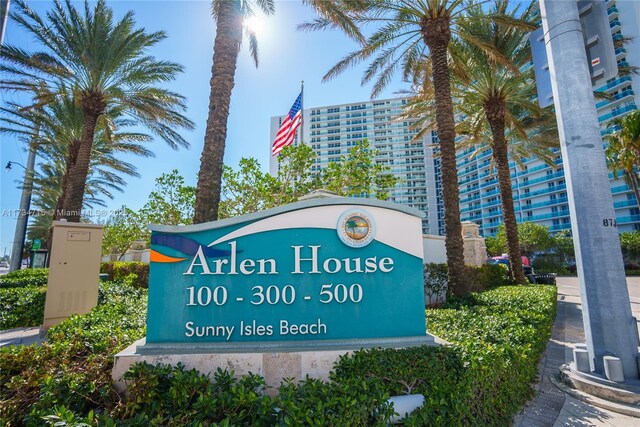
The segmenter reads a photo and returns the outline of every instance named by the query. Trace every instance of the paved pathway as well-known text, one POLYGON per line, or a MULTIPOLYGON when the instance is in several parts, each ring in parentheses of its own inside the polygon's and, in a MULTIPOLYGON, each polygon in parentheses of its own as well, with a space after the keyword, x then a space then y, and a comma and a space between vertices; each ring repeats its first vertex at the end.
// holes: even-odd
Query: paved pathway
MULTIPOLYGON (((640 425, 640 419, 627 416, 593 406, 567 395, 553 385, 549 379, 549 375, 558 373, 559 368, 562 364, 570 362, 573 358, 572 351, 576 343, 584 342, 584 334, 577 277, 558 277, 558 297, 557 316, 553 327, 552 336, 547 346, 545 356, 541 362, 539 368, 540 377, 538 387, 538 394, 514 421, 514 426, 518 427, 567 426, 598 426, 635 427, 640 425)), ((635 317, 640 319, 640 277, 628 278, 632 310, 635 317)))

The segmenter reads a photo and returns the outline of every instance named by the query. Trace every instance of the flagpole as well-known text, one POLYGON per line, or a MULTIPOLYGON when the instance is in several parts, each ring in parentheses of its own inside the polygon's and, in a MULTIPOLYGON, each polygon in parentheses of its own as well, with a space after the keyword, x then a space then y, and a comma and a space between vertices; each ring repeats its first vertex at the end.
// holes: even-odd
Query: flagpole
POLYGON ((300 128, 301 130, 300 137, 300 144, 304 143, 303 139, 304 133, 304 80, 302 80, 301 83, 301 124, 300 128))

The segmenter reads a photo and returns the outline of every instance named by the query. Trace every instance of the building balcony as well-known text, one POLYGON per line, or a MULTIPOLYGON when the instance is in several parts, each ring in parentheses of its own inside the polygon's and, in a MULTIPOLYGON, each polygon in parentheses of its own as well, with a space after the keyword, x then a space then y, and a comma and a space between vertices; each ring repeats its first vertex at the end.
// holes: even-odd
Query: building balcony
POLYGON ((596 91, 603 91, 608 90, 627 82, 631 82, 632 80, 633 79, 629 76, 625 76, 617 79, 611 82, 597 88, 596 91))
POLYGON ((564 218, 569 217, 569 210, 560 210, 557 212, 553 212, 546 214, 535 215, 530 217, 523 217, 524 222, 525 221, 537 221, 549 219, 564 218))
POLYGON ((525 204, 520 207, 520 211, 530 210, 544 207, 548 207, 555 206, 561 204, 566 204, 569 200, 565 197, 561 197, 555 199, 528 205, 525 204))
POLYGON ((555 232, 563 230, 570 229, 572 224, 568 223, 567 224, 563 224, 553 225, 549 227, 549 231, 551 232, 555 232))
MULTIPOLYGON (((559 171, 554 173, 543 176, 535 179, 531 179, 526 181, 519 181, 517 184, 517 188, 521 188, 530 186, 536 184, 541 183, 558 178, 564 178, 564 171, 559 171)), ((514 186, 514 183, 511 184, 514 186)))
POLYGON ((622 185, 620 186, 612 187, 611 190, 612 194, 616 194, 630 191, 630 188, 626 185, 622 185))
POLYGON ((598 117, 599 122, 605 122, 626 113, 637 109, 636 105, 632 104, 621 108, 617 108, 613 110, 609 113, 598 117))
POLYGON ((619 93, 615 95, 610 99, 606 99, 596 103, 596 109, 600 109, 615 102, 616 101, 629 97, 633 97, 634 93, 632 90, 626 90, 624 91, 619 93))
POLYGON ((627 200, 616 202, 614 202, 614 208, 617 209, 628 207, 633 207, 638 206, 638 202, 634 199, 632 200, 627 200))
POLYGON ((631 215, 629 216, 617 217, 616 220, 618 224, 627 224, 631 223, 640 222, 640 215, 631 215))
POLYGON ((530 198, 534 196, 542 195, 546 194, 555 193, 561 191, 566 190, 566 184, 561 184, 555 186, 527 193, 524 193, 518 196, 514 194, 514 201, 519 201, 530 198))

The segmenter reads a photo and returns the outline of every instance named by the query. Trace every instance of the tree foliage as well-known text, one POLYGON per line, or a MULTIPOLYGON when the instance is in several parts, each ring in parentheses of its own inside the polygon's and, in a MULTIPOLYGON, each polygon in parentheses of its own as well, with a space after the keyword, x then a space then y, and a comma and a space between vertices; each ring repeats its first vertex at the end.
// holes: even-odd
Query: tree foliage
MULTIPOLYGON (((548 227, 531 222, 518 223, 518 235, 522 254, 528 257, 532 256, 534 252, 543 251, 554 249, 557 245, 555 238, 550 233, 548 227)), ((506 237, 504 224, 500 224, 498 231, 495 237, 490 237, 486 239, 487 252, 492 256, 499 256, 507 251, 506 237)), ((568 251, 569 243, 564 239, 571 238, 563 234, 559 241, 564 249, 568 251)))
POLYGON ((343 196, 370 197, 383 200, 389 197, 389 189, 394 187, 399 180, 389 173, 390 168, 374 162, 374 152, 366 140, 352 147, 347 155, 341 155, 339 162, 331 162, 326 169, 322 170, 319 180, 322 187, 343 196))
POLYGON ((140 210, 136 211, 124 206, 119 210, 117 214, 110 217, 104 225, 103 254, 116 253, 123 255, 135 240, 149 241, 150 233, 147 227, 150 224, 177 225, 186 225, 192 223, 193 211, 195 200, 195 187, 185 185, 184 179, 175 168, 171 172, 163 174, 155 180, 155 187, 149 195, 146 203, 140 210))
POLYGON ((35 38, 40 51, 28 52, 16 46, 4 45, 1 53, 2 88, 36 94, 34 103, 24 108, 37 108, 58 102, 59 96, 69 96, 80 109, 81 131, 73 150, 74 156, 67 156, 66 169, 67 179, 64 183, 63 217, 76 222, 80 220, 86 183, 91 163, 96 130, 101 126, 112 130, 110 112, 128 117, 129 124, 144 127, 174 148, 190 145, 176 130, 182 128, 193 129, 193 123, 182 114, 186 109, 186 100, 183 96, 158 86, 174 79, 184 68, 173 62, 159 60, 148 54, 148 50, 166 37, 163 31, 148 33, 142 28, 137 28, 133 13, 128 11, 120 20, 114 19, 113 11, 104 0, 98 0, 93 7, 85 0, 83 9, 77 9, 70 0, 55 0, 52 8, 43 18, 23 0, 17 0, 10 15, 12 20, 35 38))
POLYGON ((310 147, 304 144, 286 147, 279 154, 280 168, 275 176, 262 172, 258 160, 251 158, 242 158, 237 171, 225 165, 223 178, 223 199, 220 205, 220 219, 258 211, 297 201, 299 197, 321 188, 331 191, 341 196, 368 197, 382 199, 388 198, 390 189, 394 187, 399 179, 390 174, 390 168, 376 163, 375 158, 376 151, 371 149, 366 140, 355 144, 346 155, 342 155, 339 162, 332 162, 323 170, 316 172, 312 171, 315 155, 310 147))
POLYGON ((620 238, 623 255, 631 261, 638 262, 640 261, 640 231, 637 230, 632 232, 624 232, 620 234, 620 238))
POLYGON ((640 204, 640 111, 634 111, 619 119, 613 121, 609 124, 609 128, 614 131, 606 137, 608 144, 606 151, 607 160, 616 180, 618 177, 621 171, 625 179, 632 189, 636 198, 636 202, 640 204))

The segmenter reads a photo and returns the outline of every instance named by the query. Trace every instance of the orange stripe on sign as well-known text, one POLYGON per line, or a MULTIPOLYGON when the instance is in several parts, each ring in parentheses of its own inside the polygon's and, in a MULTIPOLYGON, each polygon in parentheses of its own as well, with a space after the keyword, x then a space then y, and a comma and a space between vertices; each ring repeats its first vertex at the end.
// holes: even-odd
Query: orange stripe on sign
POLYGON ((160 253, 154 250, 150 250, 150 261, 153 262, 168 263, 179 262, 184 260, 188 258, 181 258, 171 257, 160 253))

